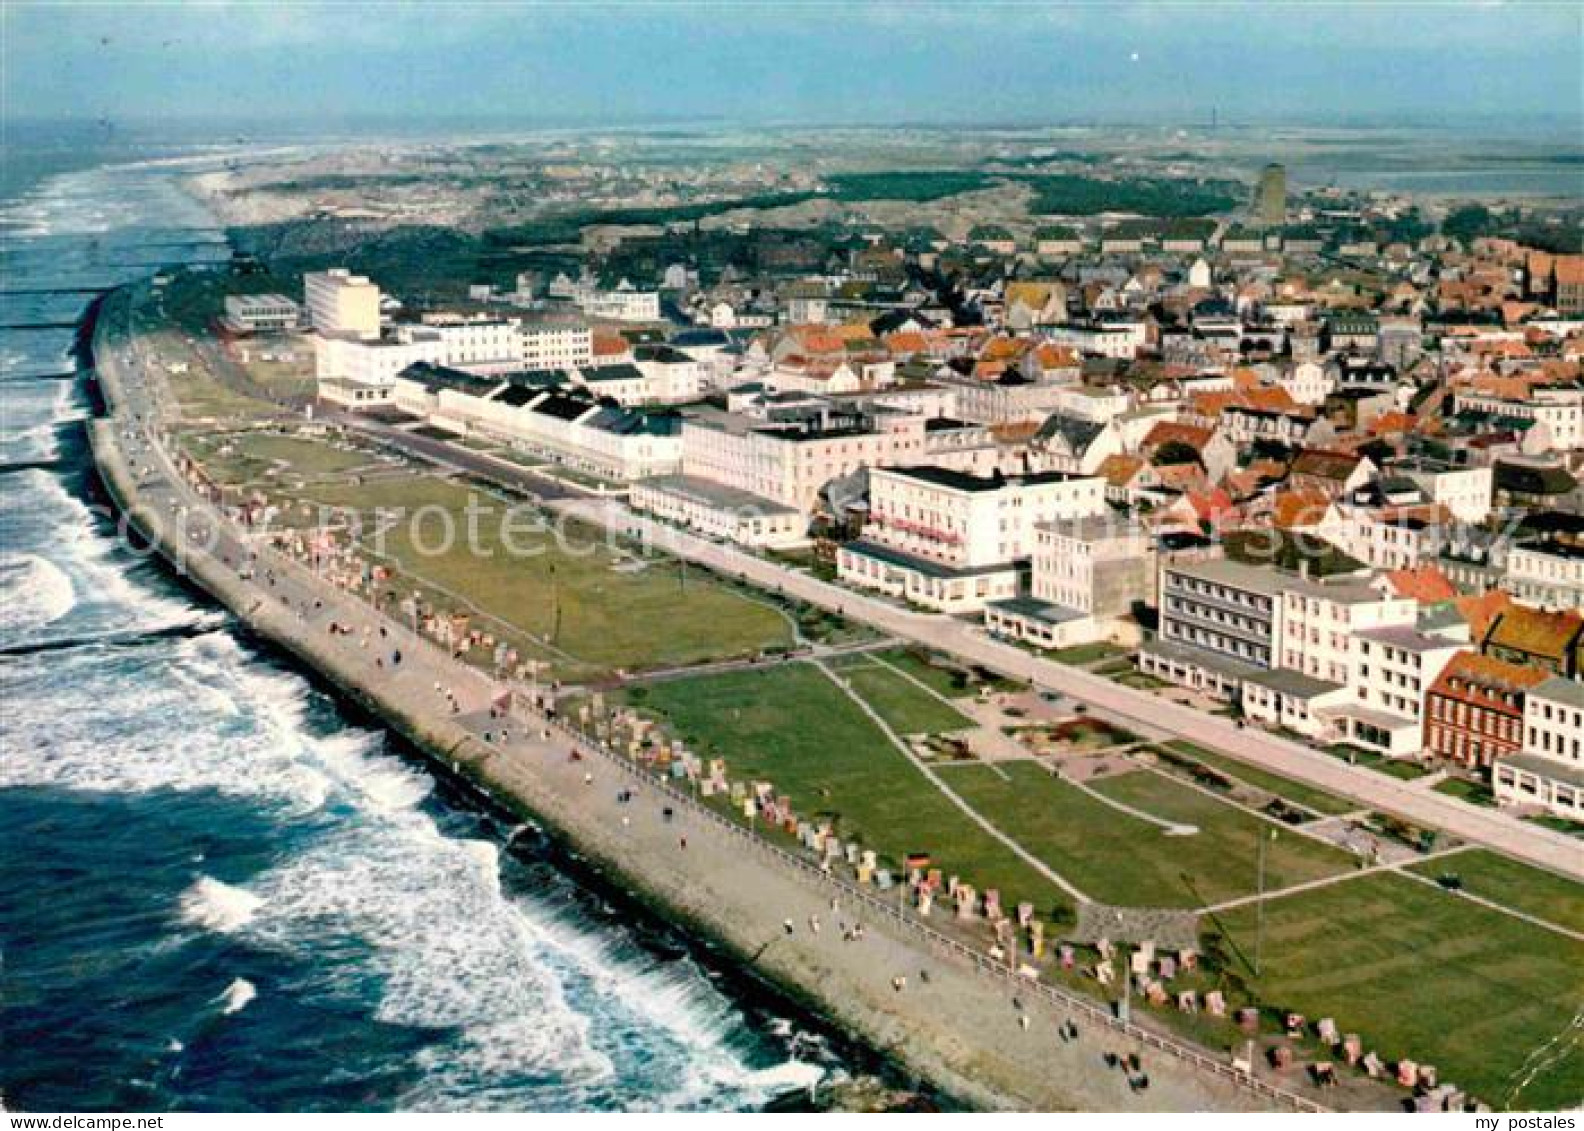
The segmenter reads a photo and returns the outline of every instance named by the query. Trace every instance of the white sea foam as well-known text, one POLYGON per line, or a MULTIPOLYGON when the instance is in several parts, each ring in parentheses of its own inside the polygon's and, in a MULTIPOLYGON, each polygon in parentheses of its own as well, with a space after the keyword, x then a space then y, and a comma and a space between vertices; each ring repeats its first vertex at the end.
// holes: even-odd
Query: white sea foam
POLYGON ((188 602, 159 595, 128 577, 125 560, 116 560, 114 543, 105 538, 95 524, 95 516, 83 502, 71 495, 55 476, 40 468, 30 468, 11 474, 0 497, 0 533, 8 546, 23 546, 48 559, 74 579, 84 607, 91 604, 98 617, 86 630, 147 631, 217 622, 219 616, 196 608, 188 602))
POLYGON ((49 560, 34 554, 20 553, 0 553, 0 639, 11 640, 19 634, 33 632, 65 616, 76 605, 76 595, 71 580, 65 572, 49 560))
POLYGON ((242 888, 227 884, 208 876, 203 876, 181 896, 180 909, 184 921, 205 929, 223 933, 235 932, 251 921, 264 901, 256 895, 242 888))
POLYGON ((246 979, 240 977, 233 980, 222 994, 214 1000, 222 1005, 222 1013, 226 1015, 234 1015, 243 1009, 257 997, 256 987, 246 979))

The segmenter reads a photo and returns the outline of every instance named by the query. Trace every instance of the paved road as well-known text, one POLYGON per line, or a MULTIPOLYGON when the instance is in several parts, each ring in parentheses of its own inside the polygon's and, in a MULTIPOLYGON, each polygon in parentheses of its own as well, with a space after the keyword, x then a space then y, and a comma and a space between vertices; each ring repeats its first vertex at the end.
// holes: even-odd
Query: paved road
POLYGON ((1038 656, 992 638, 976 626, 946 616, 920 613, 832 584, 729 545, 716 543, 658 522, 611 500, 557 500, 551 508, 641 537, 664 550, 859 620, 887 633, 951 654, 956 658, 1093 704, 1141 727, 1168 731, 1182 738, 1228 752, 1239 759, 1422 826, 1436 827, 1460 838, 1492 847, 1521 859, 1584 880, 1584 842, 1497 810, 1479 807, 1346 762, 1306 746, 1205 713, 1038 656))

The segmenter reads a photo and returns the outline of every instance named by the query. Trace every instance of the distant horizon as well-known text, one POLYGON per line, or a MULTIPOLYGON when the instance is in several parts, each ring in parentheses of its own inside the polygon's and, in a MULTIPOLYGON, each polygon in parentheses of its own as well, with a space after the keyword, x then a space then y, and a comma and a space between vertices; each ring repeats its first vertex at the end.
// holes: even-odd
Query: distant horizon
POLYGON ((1581 89, 1584 7, 1559 3, 1411 2, 1376 4, 1128 3, 1112 5, 986 2, 972 7, 874 2, 539 4, 404 4, 382 8, 375 19, 350 4, 322 3, 209 6, 52 3, 22 0, 1 8, 0 113, 7 121, 229 122, 259 120, 300 128, 314 121, 502 121, 541 128, 595 128, 705 121, 751 128, 1045 126, 1189 126, 1218 117, 1250 125, 1415 125, 1432 121, 1584 124, 1584 107, 1565 105, 1581 89))

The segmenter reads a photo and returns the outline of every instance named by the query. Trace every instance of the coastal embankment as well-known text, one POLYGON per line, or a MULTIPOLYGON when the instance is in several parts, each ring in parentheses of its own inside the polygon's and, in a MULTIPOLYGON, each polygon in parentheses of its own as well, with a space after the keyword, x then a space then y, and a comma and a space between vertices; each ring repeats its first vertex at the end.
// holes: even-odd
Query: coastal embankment
POLYGON ((106 414, 88 427, 95 460, 120 515, 184 576, 231 610, 250 630, 284 649, 447 770, 471 782, 500 804, 543 823, 669 919, 707 936, 793 997, 955 1096, 980 1107, 1046 1110, 1253 1110, 1312 1106, 1291 1090, 1235 1073, 1224 1059, 1135 1024, 1119 1023, 1099 1006, 1050 986, 1026 982, 877 895, 858 889, 728 822, 625 759, 600 749, 529 709, 523 698, 259 543, 188 489, 166 452, 158 383, 133 350, 108 343, 101 325, 94 350, 106 414), (1115 1068, 1116 1059, 1137 1056, 1141 1068, 1131 1073, 1115 1068), (1060 1035, 1075 1023, 1077 1038, 1060 1035))

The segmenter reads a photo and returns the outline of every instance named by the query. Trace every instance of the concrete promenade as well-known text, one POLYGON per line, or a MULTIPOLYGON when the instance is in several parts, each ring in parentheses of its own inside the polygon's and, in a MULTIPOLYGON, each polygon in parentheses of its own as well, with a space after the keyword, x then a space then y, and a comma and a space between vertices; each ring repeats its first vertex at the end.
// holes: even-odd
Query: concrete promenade
MULTIPOLYGON (((94 452, 108 486, 130 519, 182 572, 232 609, 243 623, 291 652, 451 770, 474 781, 503 803, 550 825, 672 918, 688 921, 818 1010, 953 1094, 981 1107, 1047 1110, 1252 1110, 1309 1106, 1299 1078, 1243 1079, 1230 1069, 1224 1057, 1175 1040, 1151 1022, 1123 1026, 1090 1000, 1025 980, 886 901, 831 877, 678 795, 634 765, 587 745, 536 716, 515 712, 509 721, 491 714, 500 685, 247 536, 185 486, 160 442, 160 402, 138 347, 122 344, 126 357, 100 343, 100 376, 113 415, 90 424, 94 452), (1104 1057, 1140 1054, 1151 1086, 1137 1091, 1104 1057), (860 941, 844 941, 840 925, 860 922, 866 928, 860 941), (1059 1040, 1058 1026, 1076 1021, 1078 1039, 1059 1040)), ((1391 1092, 1350 1084, 1326 1097, 1353 1106, 1388 1106, 1391 1092)))

